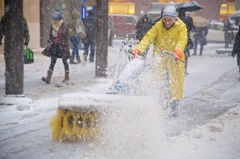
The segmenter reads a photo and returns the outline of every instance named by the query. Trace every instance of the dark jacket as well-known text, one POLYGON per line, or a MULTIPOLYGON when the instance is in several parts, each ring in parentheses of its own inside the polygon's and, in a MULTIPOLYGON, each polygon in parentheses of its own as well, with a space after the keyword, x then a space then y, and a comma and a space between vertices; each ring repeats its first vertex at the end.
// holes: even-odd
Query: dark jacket
POLYGON ((200 43, 200 45, 206 45, 206 37, 208 33, 208 27, 207 26, 205 27, 196 27, 195 29, 196 33, 194 35, 195 40, 198 40, 200 43))
POLYGON ((233 56, 237 55, 237 65, 240 66, 240 27, 235 38, 234 46, 233 47, 232 56, 235 57, 233 56))
POLYGON ((137 30, 136 34, 136 38, 140 41, 141 41, 145 34, 151 29, 152 25, 152 23, 149 19, 147 14, 146 14, 141 18, 140 18, 136 26, 136 30, 137 30))
MULTIPOLYGON (((28 46, 30 40, 29 31, 26 19, 23 17, 23 29, 24 33, 23 31, 24 41, 24 45, 28 46)), ((0 28, 0 43, 2 39, 2 38, 5 34, 6 25, 5 22, 5 15, 3 15, 1 19, 0 28)))
POLYGON ((84 40, 84 42, 93 41, 97 40, 96 39, 96 21, 95 12, 92 10, 91 9, 88 13, 88 15, 84 21, 83 21, 86 31, 87 36, 86 37, 84 40))
MULTIPOLYGON (((63 22, 59 29, 60 36, 60 40, 59 44, 60 46, 60 50, 58 58, 68 58, 66 59, 70 58, 69 44, 68 41, 69 34, 68 33, 68 26, 63 22)), ((55 40, 52 34, 53 28, 53 27, 51 24, 49 38, 47 47, 43 50, 42 54, 50 57, 55 55, 53 55, 53 50, 56 45, 55 42, 55 40)))
POLYGON ((182 11, 179 12, 179 17, 185 24, 187 28, 188 40, 188 44, 187 42, 186 48, 191 49, 193 49, 193 42, 191 38, 190 33, 191 31, 195 31, 196 29, 196 28, 193 23, 193 19, 191 17, 187 16, 186 17, 186 12, 184 11, 180 12, 182 11))

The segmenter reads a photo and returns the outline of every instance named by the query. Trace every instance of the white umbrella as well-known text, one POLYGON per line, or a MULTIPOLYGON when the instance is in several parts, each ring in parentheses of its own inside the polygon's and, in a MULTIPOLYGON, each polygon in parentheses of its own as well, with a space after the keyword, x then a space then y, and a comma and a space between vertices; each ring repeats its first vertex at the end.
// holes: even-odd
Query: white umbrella
POLYGON ((196 26, 194 27, 205 27, 209 24, 208 23, 207 19, 204 18, 200 16, 192 16, 194 25, 196 26))

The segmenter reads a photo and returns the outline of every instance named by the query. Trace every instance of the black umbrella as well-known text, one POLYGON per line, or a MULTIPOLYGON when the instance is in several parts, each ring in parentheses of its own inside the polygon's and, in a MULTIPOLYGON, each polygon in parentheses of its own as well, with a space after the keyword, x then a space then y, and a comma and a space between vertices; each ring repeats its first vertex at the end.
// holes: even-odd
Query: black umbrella
POLYGON ((196 11, 204 8, 203 7, 200 3, 199 3, 195 1, 189 1, 191 2, 187 2, 181 3, 179 4, 176 10, 179 12, 181 10, 183 10, 187 12, 196 11))

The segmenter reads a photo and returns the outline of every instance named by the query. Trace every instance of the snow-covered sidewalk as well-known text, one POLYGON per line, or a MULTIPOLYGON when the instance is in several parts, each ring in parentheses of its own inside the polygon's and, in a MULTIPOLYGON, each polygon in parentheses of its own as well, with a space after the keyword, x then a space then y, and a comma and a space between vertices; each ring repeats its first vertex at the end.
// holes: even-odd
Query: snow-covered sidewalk
MULTIPOLYGON (((51 137, 51 132, 49 124, 50 119, 55 113, 60 98, 63 94, 70 93, 92 93, 103 94, 108 90, 112 83, 112 77, 114 73, 121 41, 115 41, 113 48, 109 47, 108 63, 109 69, 109 78, 105 79, 95 78, 95 64, 86 62, 76 65, 70 65, 70 78, 73 83, 69 85, 61 84, 64 74, 62 61, 58 59, 53 75, 52 82, 48 85, 41 81, 41 77, 45 75, 50 62, 49 58, 45 57, 39 53, 42 50, 35 50, 35 63, 24 66, 24 93, 26 97, 32 99, 32 103, 28 103, 11 105, 0 105, 0 158, 15 159, 22 158, 29 159, 34 158, 38 159, 47 158, 55 159, 68 158, 114 158, 119 159, 127 154, 119 142, 125 140, 123 146, 128 142, 130 146, 139 143, 134 149, 129 149, 129 158, 136 156, 147 156, 151 159, 160 158, 191 158, 195 159, 202 158, 217 159, 239 158, 240 154, 239 136, 240 130, 240 111, 238 70, 236 64, 236 60, 226 55, 216 56, 215 50, 223 46, 223 44, 208 44, 204 50, 203 56, 192 56, 189 58, 188 71, 191 74, 185 78, 185 97, 181 103, 181 109, 179 118, 170 119, 161 123, 162 127, 157 128, 150 124, 137 125, 149 130, 154 130, 147 136, 135 137, 136 142, 128 137, 119 139, 113 138, 108 139, 105 141, 111 140, 111 144, 94 142, 87 144, 84 143, 54 142, 51 137), (161 134, 154 134, 159 130, 161 134)), ((4 95, 5 80, 4 73, 5 66, 3 54, 0 53, 0 97, 4 95)), ((136 130, 130 130, 131 134, 138 133, 136 130)), ((113 127, 109 126, 111 132, 113 127)))

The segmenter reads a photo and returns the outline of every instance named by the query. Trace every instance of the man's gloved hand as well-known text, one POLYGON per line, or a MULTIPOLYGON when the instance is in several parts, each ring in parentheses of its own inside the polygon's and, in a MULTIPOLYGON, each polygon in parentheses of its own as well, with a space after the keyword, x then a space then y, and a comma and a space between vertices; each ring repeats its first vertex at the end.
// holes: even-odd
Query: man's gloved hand
POLYGON ((234 52, 232 52, 231 55, 233 57, 235 57, 236 53, 234 52))
POLYGON ((176 61, 181 58, 183 57, 183 55, 182 51, 177 49, 177 50, 174 51, 174 52, 178 58, 175 58, 176 61))
POLYGON ((134 58, 137 58, 140 52, 138 49, 136 49, 132 50, 132 51, 134 58))
POLYGON ((2 45, 2 42, 0 40, 0 45, 2 45))

